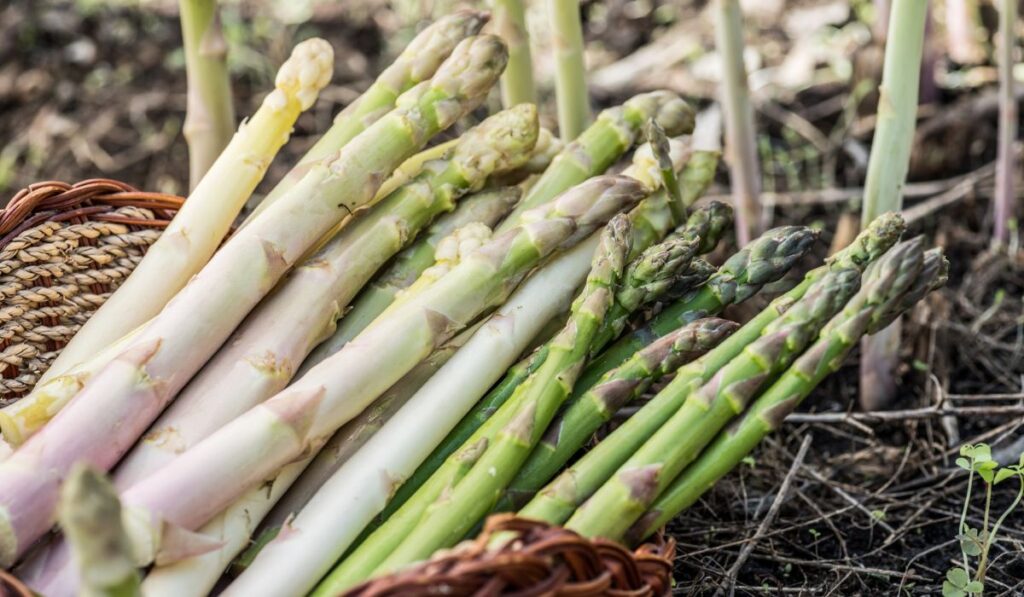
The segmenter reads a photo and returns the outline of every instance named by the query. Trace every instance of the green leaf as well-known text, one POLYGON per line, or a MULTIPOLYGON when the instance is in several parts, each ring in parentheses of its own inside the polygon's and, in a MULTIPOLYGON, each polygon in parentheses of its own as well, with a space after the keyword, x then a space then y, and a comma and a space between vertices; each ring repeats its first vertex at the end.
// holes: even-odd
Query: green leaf
POLYGON ((966 592, 961 589, 954 586, 948 581, 944 581, 942 587, 942 593, 943 597, 966 597, 966 592))
POLYGON ((993 481, 993 484, 997 484, 1006 479, 1018 475, 1017 471, 1015 471, 1009 468, 1001 468, 996 474, 993 481))
POLYGON ((970 462, 965 458, 957 458, 955 462, 957 466, 965 470, 970 471, 972 470, 970 462))
POLYGON ((949 570, 946 576, 948 581, 958 588, 965 588, 970 581, 968 574, 963 568, 955 567, 949 570))
POLYGON ((991 449, 988 445, 983 443, 978 443, 974 448, 974 456, 975 460, 984 462, 985 461, 991 461, 991 449))
POLYGON ((979 470, 978 469, 978 473, 986 483, 992 483, 994 475, 994 471, 990 468, 983 468, 979 470))
MULTIPOLYGON (((964 533, 958 536, 961 546, 962 551, 969 556, 978 556, 981 552, 983 542, 980 537, 977 529, 968 527, 964 533)), ((956 568, 962 571, 962 569, 956 568)))
POLYGON ((968 593, 975 594, 981 594, 984 589, 983 582, 976 580, 970 582, 966 585, 965 589, 968 593))
POLYGON ((969 458, 973 457, 974 453, 974 448, 971 444, 966 444, 960 447, 960 453, 961 456, 969 458))

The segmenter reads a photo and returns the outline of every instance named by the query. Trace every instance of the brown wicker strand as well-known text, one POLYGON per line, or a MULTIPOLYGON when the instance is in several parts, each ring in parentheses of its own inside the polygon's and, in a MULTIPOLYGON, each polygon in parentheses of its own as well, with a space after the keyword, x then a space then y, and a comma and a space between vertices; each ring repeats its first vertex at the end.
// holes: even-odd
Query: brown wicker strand
POLYGON ((90 316, 131 273, 183 203, 182 198, 160 193, 141 192, 127 184, 109 179, 91 179, 74 184, 52 181, 36 183, 17 193, 0 213, 0 406, 28 392, 64 346, 90 316))
POLYGON ((503 514, 490 517, 479 536, 452 549, 439 552, 428 561, 388 576, 370 580, 344 594, 349 597, 384 597, 450 595, 537 597, 544 596, 575 597, 603 595, 619 597, 642 597, 666 595, 670 592, 675 544, 671 539, 645 545, 633 552, 616 543, 601 539, 590 540, 563 528, 503 514), (497 548, 489 546, 495 534, 510 534, 516 537, 497 548))

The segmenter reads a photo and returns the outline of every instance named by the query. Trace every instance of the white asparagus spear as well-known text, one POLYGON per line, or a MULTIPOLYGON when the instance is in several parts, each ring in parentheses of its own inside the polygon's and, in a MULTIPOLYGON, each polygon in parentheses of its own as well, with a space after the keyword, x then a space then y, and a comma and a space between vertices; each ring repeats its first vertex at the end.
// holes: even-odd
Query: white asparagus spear
POLYGON ((171 223, 128 278, 94 314, 63 349, 41 380, 47 380, 88 359, 95 353, 155 316, 180 289, 205 265, 221 242, 235 217, 264 175, 272 159, 288 139, 295 121, 301 112, 311 107, 320 91, 329 81, 333 65, 333 54, 327 42, 308 40, 297 45, 277 74, 275 87, 249 121, 244 123, 196 187, 171 223))

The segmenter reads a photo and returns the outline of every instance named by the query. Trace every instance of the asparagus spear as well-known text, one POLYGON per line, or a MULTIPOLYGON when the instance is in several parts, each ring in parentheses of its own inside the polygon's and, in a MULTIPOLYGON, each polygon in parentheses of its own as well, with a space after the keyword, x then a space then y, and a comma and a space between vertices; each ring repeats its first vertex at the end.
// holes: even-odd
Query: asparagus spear
POLYGON ((683 405, 686 394, 675 390, 687 386, 696 387, 710 379, 720 367, 741 353, 745 347, 760 338, 765 329, 805 295, 809 288, 833 270, 862 269, 896 243, 904 227, 898 215, 891 214, 883 217, 859 235, 851 245, 833 256, 828 264, 807 274, 802 283, 774 301, 758 315, 701 359, 680 369, 671 385, 621 425, 614 433, 617 441, 600 443, 569 470, 554 480, 520 511, 521 515, 561 523, 565 522, 575 509, 588 497, 683 405), (589 474, 587 479, 580 474, 589 474))
MULTIPOLYGON (((459 115, 479 103, 500 72, 505 60, 505 48, 496 37, 483 36, 463 41, 431 82, 413 90, 399 102, 402 106, 381 119, 352 141, 334 161, 313 168, 298 186, 256 220, 233 236, 173 301, 136 336, 122 354, 97 374, 57 418, 0 465, 0 565, 9 564, 51 525, 59 482, 75 460, 84 460, 103 470, 113 465, 255 305, 316 240, 353 209, 372 199, 381 178, 378 172, 390 170, 439 131, 452 124, 459 115)), ((330 62, 319 62, 326 69, 330 62)))
POLYGON ((460 10, 451 15, 440 18, 417 35, 394 61, 359 98, 337 114, 332 125, 262 201, 242 225, 247 225, 300 181, 310 169, 323 160, 333 155, 380 118, 394 108, 399 97, 408 90, 433 77, 440 66, 452 53, 456 46, 465 39, 477 34, 488 20, 487 14, 478 11, 460 10))
POLYGON ((654 118, 671 137, 692 132, 695 118, 694 110, 676 95, 665 90, 636 95, 622 105, 604 110, 593 124, 556 156, 551 165, 533 186, 522 202, 502 224, 497 231, 501 233, 518 224, 522 213, 550 200, 566 189, 590 177, 603 172, 635 143, 643 125, 650 119, 654 118))
POLYGON ((625 404, 643 394, 654 381, 675 371, 680 365, 688 362, 710 350, 739 326, 735 323, 717 318, 707 318, 694 321, 666 335, 638 352, 617 368, 605 374, 597 384, 569 405, 549 427, 545 435, 510 485, 506 494, 496 507, 496 511, 507 511, 519 508, 524 504, 567 463, 601 425, 605 423, 625 404))
POLYGON ((586 182, 530 215, 529 223, 503 234, 476 251, 443 278, 385 319, 368 328, 354 341, 285 390, 233 420, 152 475, 123 492, 125 503, 135 512, 138 545, 153 545, 152 531, 168 519, 188 529, 198 528, 240 495, 307 451, 315 451, 327 438, 416 365, 436 347, 475 319, 485 308, 500 303, 534 265, 556 249, 576 242, 623 208, 639 201, 643 190, 634 180, 623 177, 605 177, 586 182))
POLYGON ((77 465, 71 472, 62 487, 59 511, 59 520, 65 536, 73 547, 74 559, 81 581, 81 586, 77 594, 83 597, 126 597, 139 594, 139 576, 132 558, 131 546, 121 520, 121 506, 113 486, 101 473, 87 466, 77 465))
MULTIPOLYGON (((314 39, 298 44, 277 74, 275 87, 249 121, 243 124, 167 228, 128 278, 79 330, 41 378, 40 384, 61 375, 144 323, 158 313, 167 303, 209 259, 219 245, 241 207, 262 178, 273 157, 285 142, 298 115, 313 104, 319 91, 329 80, 333 58, 330 46, 322 40, 314 39)), ((17 426, 19 438, 6 438, 16 447, 54 415, 63 405, 43 398, 35 391, 4 410, 10 426, 17 426)))
MULTIPOLYGON (((526 347, 526 341, 540 329, 540 324, 554 316, 553 306, 570 300, 571 292, 585 277, 598 240, 596 236, 548 266, 552 269, 565 269, 561 275, 573 284, 562 284, 563 292, 554 292, 551 283, 540 278, 527 281, 522 290, 525 305, 519 311, 506 311, 502 317, 515 317, 515 332, 524 332, 531 321, 530 334, 522 334, 522 341, 500 343, 495 346, 472 348, 492 356, 485 364, 476 363, 474 381, 487 380, 482 386, 477 386, 460 378, 460 372, 452 371, 451 376, 459 381, 449 381, 443 399, 452 401, 453 387, 460 387, 460 404, 465 404, 462 411, 465 416, 440 444, 434 443, 435 449, 403 484, 378 517, 378 523, 386 520, 420 489, 450 455, 477 434, 481 426, 508 398, 519 384, 543 362, 546 350, 542 347, 529 362, 519 365, 493 390, 481 400, 480 396, 526 347), (543 305, 543 314, 534 314, 533 309, 540 311, 543 305), (468 391, 472 387, 482 387, 477 391, 468 391), (499 351, 505 358, 498 358, 499 351)), ((631 253, 638 253, 665 235, 674 222, 673 211, 668 204, 670 200, 666 192, 657 192, 631 213, 632 230, 631 253)), ((658 177, 659 160, 645 144, 634 156, 633 165, 625 172, 649 187, 654 186, 658 177)), ((676 142, 671 149, 673 162, 677 164, 691 156, 687 144, 676 142)), ((441 487, 435 482, 423 491, 422 505, 432 500, 441 487)), ((693 183, 707 186, 714 169, 701 169, 709 177, 693 183)), ((419 513, 406 515, 407 520, 417 520, 419 513)))
POLYGON ((938 249, 925 253, 919 274, 910 275, 910 266, 919 256, 920 248, 897 248, 867 270, 861 290, 843 310, 830 321, 817 341, 770 387, 753 403, 744 415, 716 437, 695 462, 684 470, 624 536, 632 545, 649 536, 679 512, 693 504, 700 496, 737 465, 768 434, 778 429, 785 418, 825 377, 836 371, 862 336, 881 329, 929 292, 945 284, 948 264, 938 249))
MULTIPOLYGON (((383 527, 363 546, 396 544, 385 553, 369 549, 361 549, 348 558, 339 569, 348 571, 348 582, 359 581, 373 573, 378 574, 426 557, 436 549, 454 544, 489 510, 499 493, 515 473, 555 414, 560 404, 570 393, 580 366, 592 348, 591 341, 599 328, 602 319, 614 301, 614 288, 621 277, 629 247, 629 218, 620 216, 611 222, 604 232, 583 290, 573 303, 569 320, 562 330, 548 345, 548 355, 542 364, 517 390, 494 418, 504 420, 498 431, 485 441, 486 446, 462 477, 424 511, 422 518, 406 537, 397 537, 397 542, 387 537, 388 527, 383 527), (380 560, 375 554, 387 556, 380 560)), ((469 449, 478 450, 474 441, 469 449)))
MULTIPOLYGON (((760 337, 727 362, 718 360, 722 355, 712 351, 688 367, 701 373, 695 376, 683 371, 658 396, 667 395, 672 402, 683 401, 682 405, 617 471, 585 457, 571 468, 582 477, 590 477, 589 468, 602 468, 614 474, 582 504, 568 520, 565 526, 588 537, 599 536, 618 540, 629 526, 643 513, 685 465, 692 461, 703 447, 728 420, 741 413, 759 389, 788 366, 816 336, 824 325, 859 288, 860 272, 857 267, 830 271, 809 288, 803 298, 793 304, 777 319, 765 327, 760 337), (695 378, 704 380, 703 385, 693 382, 695 378)), ((569 494, 563 483, 557 490, 575 504, 581 504, 582 493, 569 494)), ((611 446, 620 440, 621 436, 606 438, 611 446)))
POLYGON ((478 189, 492 172, 514 168, 524 162, 537 136, 537 112, 533 104, 525 104, 490 117, 465 135, 447 159, 433 161, 413 182, 395 191, 360 217, 292 273, 286 281, 243 322, 228 341, 202 369, 120 465, 116 479, 119 487, 126 487, 144 477, 254 405, 284 389, 296 369, 319 339, 332 332, 335 319, 370 276, 436 215, 452 209, 461 194, 478 189))
POLYGON ((424 270, 434 264, 437 243, 462 226, 476 222, 492 227, 513 208, 520 197, 520 190, 513 188, 491 189, 461 200, 454 211, 439 218, 409 247, 397 255, 393 261, 356 298, 351 308, 339 321, 336 331, 313 350, 303 363, 298 372, 299 377, 318 363, 336 352, 359 333, 386 309, 400 290, 412 284, 424 270))

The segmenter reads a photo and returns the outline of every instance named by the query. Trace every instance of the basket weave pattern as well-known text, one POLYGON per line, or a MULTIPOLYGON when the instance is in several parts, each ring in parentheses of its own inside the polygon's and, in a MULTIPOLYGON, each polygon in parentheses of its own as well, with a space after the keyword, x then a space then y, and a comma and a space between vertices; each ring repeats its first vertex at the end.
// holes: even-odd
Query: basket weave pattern
POLYGON ((391 597, 453 595, 493 596, 514 594, 518 597, 549 596, 577 597, 602 595, 639 597, 667 595, 670 591, 675 544, 671 539, 643 546, 632 552, 617 543, 599 539, 589 540, 563 528, 505 514, 490 517, 480 535, 472 541, 436 554, 429 561, 391 575, 371 580, 347 592, 346 597, 391 597), (487 547, 495 534, 514 533, 517 538, 496 549, 487 547))
POLYGON ((126 184, 106 179, 92 179, 72 185, 58 182, 36 183, 18 193, 0 213, 0 384, 0 407, 28 392, 64 346, 91 315, 130 274, 182 203, 182 198, 164 194, 140 192, 126 184))

